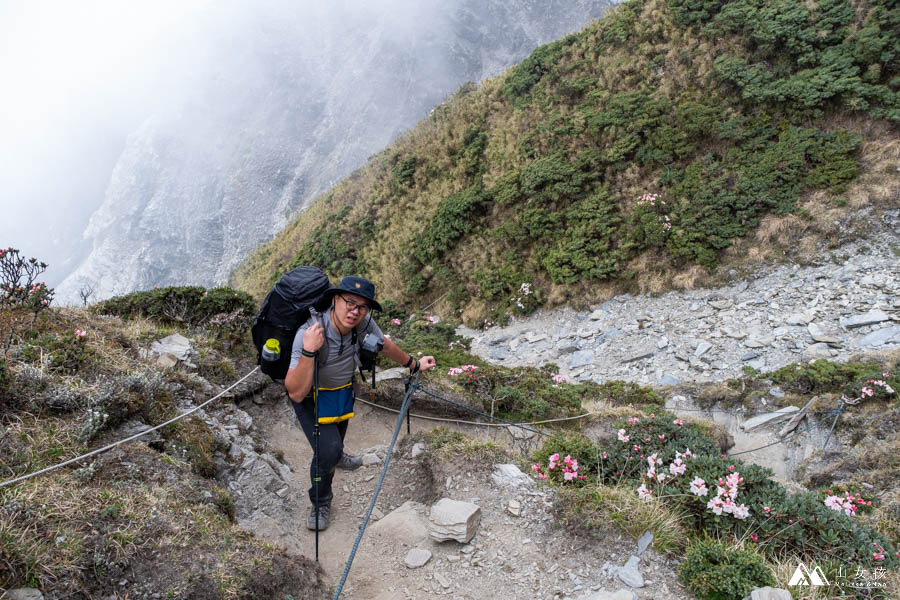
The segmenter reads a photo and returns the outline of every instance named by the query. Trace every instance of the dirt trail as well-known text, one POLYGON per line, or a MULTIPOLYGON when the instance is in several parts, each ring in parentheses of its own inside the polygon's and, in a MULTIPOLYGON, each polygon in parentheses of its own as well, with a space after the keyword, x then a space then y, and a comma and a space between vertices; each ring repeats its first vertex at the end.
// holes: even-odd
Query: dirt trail
MULTIPOLYGON (((405 451, 394 455, 372 519, 362 539, 341 597, 348 600, 429 599, 448 598, 469 600, 504 597, 552 599, 578 598, 600 588, 611 591, 627 587, 602 568, 605 562, 620 566, 635 551, 634 540, 613 531, 598 534, 564 529, 555 524, 547 489, 530 484, 520 488, 505 488, 492 481, 493 465, 456 463, 435 467, 405 451), (477 534, 468 545, 455 542, 437 543, 429 539, 423 525, 431 503, 442 497, 475 502, 483 509, 477 534), (412 520, 378 522, 374 516, 387 515, 409 500, 417 503, 412 520), (421 569, 408 569, 403 561, 413 546, 430 551, 434 557, 421 569), (514 517, 506 510, 511 499, 522 505, 521 517, 514 517)), ((290 522, 257 528, 256 535, 311 558, 315 548, 314 533, 306 529, 308 472, 311 450, 286 402, 256 412, 254 419, 261 431, 293 470, 290 493, 301 499, 302 511, 290 522)), ((381 464, 335 474, 331 526, 320 534, 319 561, 329 583, 337 586, 381 472, 381 464)), ((357 403, 357 415, 351 422, 345 443, 348 451, 355 454, 389 444, 396 422, 396 414, 357 403)), ((670 600, 692 597, 677 583, 676 564, 650 550, 642 556, 642 569, 648 586, 635 590, 638 598, 670 600)), ((449 424, 469 435, 504 443, 508 438, 506 430, 449 424)), ((412 434, 448 424, 412 418, 412 434)), ((407 432, 404 424, 397 445, 407 432)))

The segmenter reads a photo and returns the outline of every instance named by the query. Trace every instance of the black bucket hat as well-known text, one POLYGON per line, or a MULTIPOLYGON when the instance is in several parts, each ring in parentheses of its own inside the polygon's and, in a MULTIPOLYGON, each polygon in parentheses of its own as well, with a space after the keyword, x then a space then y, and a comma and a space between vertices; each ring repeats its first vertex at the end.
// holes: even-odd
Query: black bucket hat
POLYGON ((343 278, 337 287, 333 287, 323 292, 316 306, 317 310, 323 311, 330 305, 334 295, 344 292, 350 293, 359 296, 368 300, 371 307, 379 312, 383 310, 381 306, 375 299, 375 287, 372 282, 362 277, 354 276, 348 276, 343 278))

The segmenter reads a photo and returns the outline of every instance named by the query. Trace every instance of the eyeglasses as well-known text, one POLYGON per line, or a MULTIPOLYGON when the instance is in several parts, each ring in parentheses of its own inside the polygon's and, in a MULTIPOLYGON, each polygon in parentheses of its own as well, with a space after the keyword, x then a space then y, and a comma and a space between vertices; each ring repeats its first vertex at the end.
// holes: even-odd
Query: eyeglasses
POLYGON ((346 305, 348 313, 358 309, 360 315, 365 314, 369 311, 370 307, 366 304, 357 303, 352 300, 348 299, 342 295, 339 295, 346 305))

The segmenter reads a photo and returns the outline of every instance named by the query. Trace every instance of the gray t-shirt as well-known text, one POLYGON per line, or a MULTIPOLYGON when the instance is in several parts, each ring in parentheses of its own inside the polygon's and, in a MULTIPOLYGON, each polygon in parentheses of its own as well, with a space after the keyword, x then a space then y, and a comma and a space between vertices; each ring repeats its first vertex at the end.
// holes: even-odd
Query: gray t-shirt
POLYGON ((340 386, 350 382, 358 365, 358 349, 367 333, 375 333, 383 343, 384 336, 382 331, 372 318, 371 314, 366 316, 356 327, 357 335, 357 345, 352 345, 352 332, 342 336, 334 327, 330 320, 331 307, 322 314, 312 310, 310 319, 298 329, 293 342, 290 369, 294 369, 298 365, 303 347, 303 335, 307 328, 317 322, 324 324, 325 334, 325 344, 322 349, 327 348, 327 358, 321 355, 318 376, 319 388, 330 388, 340 386))

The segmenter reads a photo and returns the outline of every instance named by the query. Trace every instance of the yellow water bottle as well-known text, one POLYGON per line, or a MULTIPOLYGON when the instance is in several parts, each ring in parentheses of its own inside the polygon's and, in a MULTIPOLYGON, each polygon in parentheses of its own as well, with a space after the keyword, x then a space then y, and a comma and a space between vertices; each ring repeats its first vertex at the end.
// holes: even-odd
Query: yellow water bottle
POLYGON ((280 341, 274 338, 268 338, 266 341, 262 350, 261 355, 262 359, 269 362, 275 362, 279 360, 280 356, 280 341))

